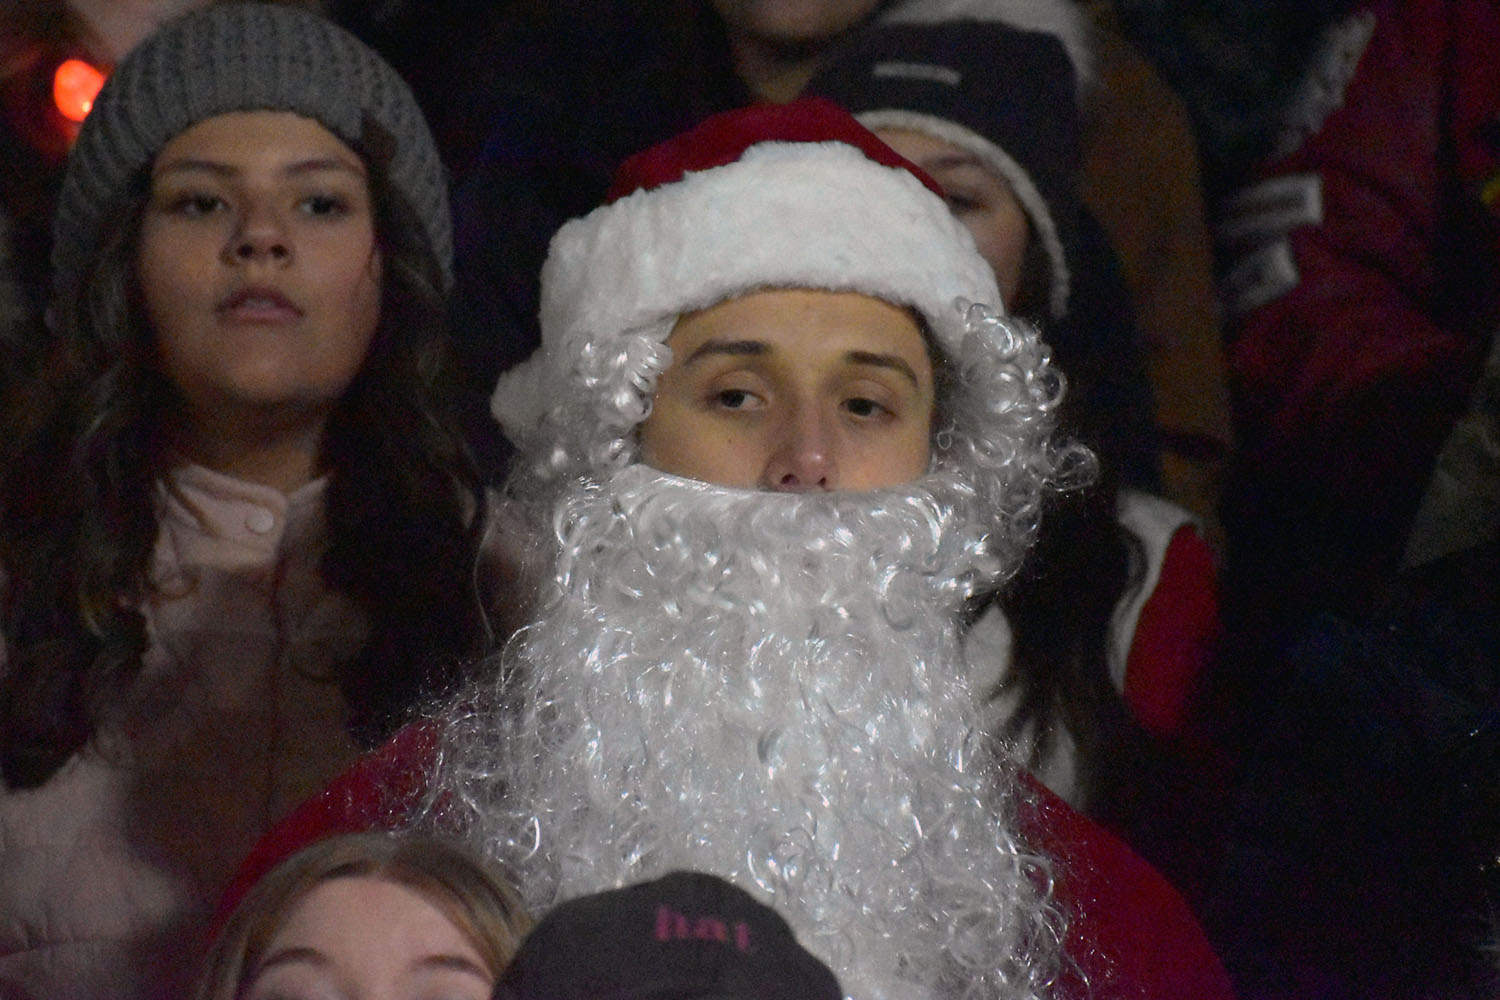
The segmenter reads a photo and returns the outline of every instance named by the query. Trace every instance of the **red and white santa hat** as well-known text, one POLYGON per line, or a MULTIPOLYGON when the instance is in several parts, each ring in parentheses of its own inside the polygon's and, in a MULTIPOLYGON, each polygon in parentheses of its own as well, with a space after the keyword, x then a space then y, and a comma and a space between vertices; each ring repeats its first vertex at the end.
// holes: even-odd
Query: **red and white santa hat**
MULTIPOLYGON (((491 408, 511 439, 525 443, 554 402, 589 389, 580 383, 581 359, 643 330, 664 341, 677 317, 759 289, 800 288, 858 292, 914 309, 925 319, 941 350, 954 355, 964 335, 967 302, 1002 308, 993 272, 946 205, 935 182, 884 144, 838 105, 813 97, 785 105, 758 105, 713 116, 695 128, 629 159, 617 173, 607 204, 559 229, 542 272, 541 347, 528 361, 501 376, 491 408)), ((654 374, 644 374, 636 383, 646 394, 654 390, 654 374)))

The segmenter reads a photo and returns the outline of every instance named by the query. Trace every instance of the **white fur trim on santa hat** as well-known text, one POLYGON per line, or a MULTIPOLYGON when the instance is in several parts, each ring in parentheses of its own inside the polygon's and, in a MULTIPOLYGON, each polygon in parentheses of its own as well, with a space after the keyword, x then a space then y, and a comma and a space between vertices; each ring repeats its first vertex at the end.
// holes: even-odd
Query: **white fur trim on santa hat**
POLYGON ((765 142, 751 147, 732 164, 687 174, 681 181, 634 193, 564 225, 554 237, 542 272, 541 347, 528 363, 501 376, 491 407, 512 440, 526 441, 549 402, 578 389, 570 375, 585 351, 628 332, 658 325, 664 339, 676 317, 758 289, 786 287, 858 292, 918 310, 944 351, 955 352, 966 331, 960 300, 1001 308, 995 277, 965 228, 953 218, 945 203, 907 170, 879 165, 848 144, 765 142))
POLYGON ((983 166, 1007 182, 1024 210, 1038 239, 1046 252, 1050 267, 1049 296, 1049 314, 1055 320, 1066 314, 1070 292, 1070 271, 1057 226, 1050 208, 1025 169, 1001 148, 972 130, 948 120, 924 113, 898 109, 877 109, 856 115, 860 123, 875 132, 884 129, 914 131, 946 142, 978 158, 983 166))

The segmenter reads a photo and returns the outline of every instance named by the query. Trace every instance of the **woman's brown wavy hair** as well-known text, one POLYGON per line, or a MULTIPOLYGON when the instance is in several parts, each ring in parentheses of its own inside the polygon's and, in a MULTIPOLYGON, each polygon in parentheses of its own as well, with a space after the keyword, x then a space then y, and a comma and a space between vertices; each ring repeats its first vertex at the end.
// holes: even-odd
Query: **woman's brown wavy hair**
MULTIPOLYGON (((6 661, 0 673, 0 776, 11 789, 41 785, 99 730, 106 708, 120 700, 140 672, 148 641, 140 608, 151 592, 149 566, 160 526, 152 492, 171 464, 161 429, 173 406, 172 388, 157 370, 136 276, 135 255, 149 178, 143 174, 132 210, 119 221, 78 288, 57 290, 42 405, 7 422, 15 444, 0 492, 0 563, 6 576, 2 619, 6 661)), ((476 569, 485 508, 482 481, 456 423, 453 385, 446 363, 447 323, 438 262, 411 210, 387 180, 379 150, 391 148, 370 122, 360 151, 368 167, 383 269, 381 314, 368 357, 325 427, 321 464, 331 473, 326 502, 328 548, 320 566, 325 582, 363 608, 372 627, 364 646, 338 673, 354 736, 368 745, 392 730, 417 700, 451 690, 463 665, 486 651, 489 633, 476 569)))

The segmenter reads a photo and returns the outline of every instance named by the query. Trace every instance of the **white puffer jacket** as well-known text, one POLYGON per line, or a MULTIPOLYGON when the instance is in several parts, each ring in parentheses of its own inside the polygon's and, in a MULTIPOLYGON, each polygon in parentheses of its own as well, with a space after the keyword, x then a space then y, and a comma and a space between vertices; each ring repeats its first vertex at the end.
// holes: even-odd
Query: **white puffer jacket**
POLYGON ((181 995, 194 973, 211 907, 243 854, 267 828, 355 759, 342 699, 330 669, 359 646, 367 630, 360 612, 324 586, 316 570, 322 547, 323 480, 288 495, 196 467, 183 467, 157 488, 161 528, 152 569, 164 597, 144 609, 151 638, 142 675, 116 721, 39 788, 0 793, 0 997, 4 1000, 134 1000, 181 995))

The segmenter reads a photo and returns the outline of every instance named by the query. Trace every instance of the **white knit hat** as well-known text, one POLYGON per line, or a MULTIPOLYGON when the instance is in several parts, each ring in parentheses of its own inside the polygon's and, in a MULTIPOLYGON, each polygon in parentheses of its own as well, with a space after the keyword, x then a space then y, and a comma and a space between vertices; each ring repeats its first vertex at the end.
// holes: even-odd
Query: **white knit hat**
MULTIPOLYGON (((527 361, 501 376, 491 408, 512 440, 525 444, 551 405, 586 389, 580 360, 626 334, 648 330, 664 341, 677 317, 760 288, 803 288, 858 292, 918 311, 943 351, 954 354, 965 332, 965 303, 1001 307, 993 273, 932 182, 831 101, 809 98, 787 105, 759 105, 714 116, 692 130, 632 158, 619 170, 608 204, 563 226, 554 238, 542 273, 541 348, 527 361)), ((643 360, 640 377, 631 381, 649 396, 656 375, 643 360)))

